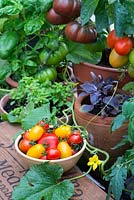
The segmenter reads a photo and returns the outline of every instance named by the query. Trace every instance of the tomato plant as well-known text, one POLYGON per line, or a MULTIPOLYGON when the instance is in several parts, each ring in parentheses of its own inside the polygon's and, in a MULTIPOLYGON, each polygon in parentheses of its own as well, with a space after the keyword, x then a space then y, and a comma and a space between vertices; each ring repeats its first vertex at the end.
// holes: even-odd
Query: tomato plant
POLYGON ((40 126, 40 125, 36 125, 30 129, 28 135, 28 139, 34 141, 36 141, 43 135, 44 131, 43 127, 40 126))
POLYGON ((71 21, 73 22, 68 23, 65 28, 65 33, 66 37, 67 37, 71 40, 75 42, 83 43, 87 43, 94 42, 97 38, 97 32, 94 26, 90 25, 92 26, 88 25, 82 26, 79 22, 75 21, 71 21))
POLYGON ((26 153, 32 146, 29 140, 25 139, 22 139, 19 143, 19 149, 24 153, 26 153))
POLYGON ((57 13, 64 16, 69 17, 67 16, 74 17, 78 17, 80 14, 81 5, 81 1, 79 0, 54 0, 53 3, 53 8, 55 11, 57 13))
POLYGON ((39 158, 43 155, 45 151, 45 147, 41 144, 36 144, 30 148, 27 152, 26 155, 27 155, 34 158, 39 158))
POLYGON ((116 52, 120 55, 127 55, 131 50, 133 46, 133 44, 130 38, 126 37, 121 37, 123 38, 119 38, 116 42, 114 47, 116 52))
POLYGON ((55 25, 66 24, 71 21, 71 18, 64 16, 61 15, 55 12, 55 11, 52 7, 47 13, 46 18, 48 22, 55 25))
POLYGON ((68 157, 72 155, 72 150, 69 144, 65 141, 61 141, 61 143, 60 141, 57 147, 57 149, 59 149, 61 153, 61 154, 60 158, 64 158, 68 157))
POLYGON ((63 125, 59 126, 59 127, 55 129, 55 135, 61 138, 65 138, 70 136, 72 134, 71 129, 72 128, 68 125, 63 125))
POLYGON ((120 38, 116 36, 115 30, 111 30, 113 31, 110 31, 107 37, 107 45, 111 48, 113 49, 117 40, 120 38))
POLYGON ((40 83, 45 82, 47 80, 54 81, 57 77, 57 73, 56 68, 52 67, 45 67, 45 68, 41 70, 36 74, 36 78, 38 79, 40 83))
POLYGON ((47 134, 43 134, 43 136, 38 140, 38 144, 44 144, 46 148, 46 149, 51 148, 56 148, 58 144, 58 138, 55 134, 51 133, 45 133, 47 134))
POLYGON ((61 153, 59 149, 55 148, 49 148, 47 151, 47 159, 50 160, 55 160, 60 158, 61 157, 61 153))
POLYGON ((109 61, 110 65, 114 68, 118 68, 122 67, 128 63, 128 55, 126 55, 122 56, 118 54, 115 50, 116 49, 112 49, 112 50, 109 57, 109 61))

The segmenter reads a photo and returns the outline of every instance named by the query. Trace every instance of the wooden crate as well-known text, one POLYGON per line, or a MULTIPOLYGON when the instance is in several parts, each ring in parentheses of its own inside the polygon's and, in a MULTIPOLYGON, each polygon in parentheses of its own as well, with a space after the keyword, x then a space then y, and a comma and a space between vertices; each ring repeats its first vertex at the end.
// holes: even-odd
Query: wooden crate
MULTIPOLYGON (((14 148, 14 146, 13 137, 20 128, 19 126, 15 126, 10 124, 6 122, 1 122, 0 125, 0 200, 11 200, 12 192, 14 187, 19 184, 20 179, 28 169, 18 157, 14 148)), ((75 187, 75 191, 74 196, 70 199, 73 200, 105 200, 106 198, 106 193, 87 177, 84 177, 73 182, 75 187)), ((74 167, 74 168, 64 174, 63 178, 66 177, 74 177, 75 175, 79 175, 82 173, 78 167, 74 167)))

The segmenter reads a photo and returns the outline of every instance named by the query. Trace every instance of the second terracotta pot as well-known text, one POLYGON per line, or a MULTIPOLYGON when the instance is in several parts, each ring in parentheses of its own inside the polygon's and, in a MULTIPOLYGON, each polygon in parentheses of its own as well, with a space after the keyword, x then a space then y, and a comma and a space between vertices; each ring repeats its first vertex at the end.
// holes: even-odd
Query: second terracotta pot
POLYGON ((83 62, 85 63, 75 64, 74 63, 73 68, 74 74, 76 78, 76 79, 79 83, 80 84, 85 83, 83 82, 87 81, 91 82, 92 80, 92 76, 91 78, 90 72, 93 72, 97 75, 95 76, 101 75, 102 75, 102 76, 104 80, 109 77, 111 77, 115 80, 119 80, 121 75, 124 75, 124 77, 123 79, 119 81, 119 88, 122 88, 122 86, 130 81, 134 81, 134 78, 130 78, 130 77, 127 72, 127 71, 120 72, 118 69, 107 67, 105 67, 83 62))
POLYGON ((128 147, 129 146, 125 146, 115 150, 112 150, 112 146, 113 147, 119 143, 122 140, 123 136, 127 134, 127 127, 128 123, 126 123, 120 128, 112 133, 110 131, 110 127, 114 117, 106 117, 104 118, 100 116, 96 116, 92 114, 80 111, 82 103, 87 96, 80 96, 78 97, 77 97, 75 102, 74 109, 75 117, 78 124, 83 126, 86 127, 87 130, 89 134, 90 142, 92 145, 108 152, 110 156, 110 162, 111 164, 116 160, 118 156, 122 155, 124 152, 128 147))

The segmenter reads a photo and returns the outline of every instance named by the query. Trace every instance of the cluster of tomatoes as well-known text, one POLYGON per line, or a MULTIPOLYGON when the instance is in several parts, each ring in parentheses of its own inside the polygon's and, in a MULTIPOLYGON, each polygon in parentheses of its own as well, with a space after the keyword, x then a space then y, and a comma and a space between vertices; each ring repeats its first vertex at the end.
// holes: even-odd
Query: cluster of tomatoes
POLYGON ((49 10, 46 16, 47 21, 52 24, 56 25, 67 24, 65 28, 65 33, 66 37, 75 42, 84 43, 89 43, 94 42, 97 38, 97 32, 95 27, 91 24, 82 26, 80 21, 76 18, 80 16, 81 5, 81 1, 79 0, 54 0, 52 8, 49 10))
POLYGON ((127 37, 129 36, 117 37, 117 36, 114 29, 108 34, 107 41, 108 46, 112 49, 109 58, 109 62, 111 66, 115 68, 119 68, 125 66, 127 66, 128 74, 131 76, 129 77, 134 77, 134 43, 133 38, 127 37))
POLYGON ((71 156, 77 153, 81 148, 83 144, 83 139, 79 131, 75 130, 73 131, 71 126, 67 125, 61 125, 55 128, 50 126, 49 123, 45 123, 42 119, 41 121, 30 129, 26 131, 22 134, 22 138, 19 143, 18 146, 21 151, 22 152, 31 157, 46 160, 53 160, 66 158, 71 156))

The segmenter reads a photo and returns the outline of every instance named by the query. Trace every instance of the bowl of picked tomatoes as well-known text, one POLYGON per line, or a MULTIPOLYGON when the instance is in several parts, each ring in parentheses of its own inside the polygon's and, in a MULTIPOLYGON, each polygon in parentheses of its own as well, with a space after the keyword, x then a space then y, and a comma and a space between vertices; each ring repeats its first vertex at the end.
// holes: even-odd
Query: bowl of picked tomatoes
POLYGON ((15 148, 18 154, 26 165, 30 167, 34 164, 40 164, 46 162, 50 162, 50 164, 54 164, 54 163, 58 164, 62 166, 64 171, 65 172, 69 170, 76 165, 83 153, 86 147, 86 141, 81 135, 80 131, 72 128, 70 125, 59 125, 58 127, 54 128, 53 126, 47 125, 47 127, 45 127, 42 123, 38 123, 30 129, 25 131, 15 139, 15 148))

